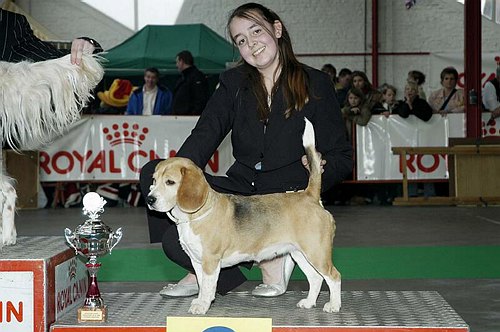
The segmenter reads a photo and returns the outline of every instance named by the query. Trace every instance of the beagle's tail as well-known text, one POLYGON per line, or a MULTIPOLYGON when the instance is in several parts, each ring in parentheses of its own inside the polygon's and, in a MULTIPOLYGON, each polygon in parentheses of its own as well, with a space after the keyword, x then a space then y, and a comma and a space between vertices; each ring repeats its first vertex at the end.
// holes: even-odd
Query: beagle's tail
POLYGON ((304 118, 305 122, 305 127, 303 135, 303 145, 305 150, 309 165, 310 173, 308 185, 306 192, 319 200, 321 192, 321 158, 318 153, 315 147, 315 134, 313 126, 311 122, 306 118, 304 118))

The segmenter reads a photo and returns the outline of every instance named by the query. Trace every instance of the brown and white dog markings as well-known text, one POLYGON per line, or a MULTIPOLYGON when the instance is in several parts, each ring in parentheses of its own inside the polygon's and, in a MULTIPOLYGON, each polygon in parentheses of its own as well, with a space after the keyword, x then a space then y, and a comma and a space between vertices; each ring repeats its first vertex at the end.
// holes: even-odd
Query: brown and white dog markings
POLYGON ((333 217, 320 203, 321 180, 320 158, 315 148, 315 139, 313 125, 305 118, 306 125, 303 137, 303 143, 310 166, 310 176, 308 186, 305 190, 300 192, 245 196, 218 193, 209 186, 201 170, 189 159, 174 157, 161 162, 156 167, 147 201, 150 209, 171 214, 179 232, 180 243, 190 258, 196 274, 200 290, 197 298, 192 301, 189 312, 193 314, 206 314, 215 296, 220 269, 247 261, 259 261, 271 259, 289 253, 306 276, 310 287, 307 297, 296 303, 299 308, 310 308, 315 306, 324 279, 329 287, 330 297, 322 309, 326 312, 339 312, 341 305, 341 277, 331 260, 335 223, 333 217))
MULTIPOLYGON (((27 61, 12 63, 0 61, 0 144, 6 143, 15 150, 35 150, 63 133, 72 124, 80 118, 80 111, 92 97, 91 90, 101 81, 104 71, 99 57, 83 53, 81 65, 71 64, 70 55, 55 59, 33 63, 27 61)), ((5 245, 16 245, 17 236, 14 219, 15 215, 15 206, 17 197, 13 179, 7 175, 3 154, 0 154, 0 249, 5 245)))

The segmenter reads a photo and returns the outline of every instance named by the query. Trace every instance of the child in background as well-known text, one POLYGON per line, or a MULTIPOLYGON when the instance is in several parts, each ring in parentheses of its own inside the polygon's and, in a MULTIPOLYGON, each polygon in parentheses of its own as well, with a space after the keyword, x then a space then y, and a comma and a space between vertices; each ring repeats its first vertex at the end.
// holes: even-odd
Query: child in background
POLYGON ((416 70, 412 70, 408 72, 408 76, 407 81, 416 83, 418 87, 418 94, 421 99, 427 100, 426 95, 423 89, 423 85, 425 81, 425 75, 421 72, 416 70))
POLYGON ((359 89, 355 88, 351 88, 347 94, 347 100, 346 105, 342 109, 342 113, 346 123, 347 129, 348 138, 351 139, 353 123, 361 126, 365 126, 369 121, 371 117, 371 111, 366 103, 365 94, 359 89))
POLYGON ((393 110, 396 106, 397 102, 396 98, 397 90, 394 86, 388 84, 384 84, 382 87, 382 105, 385 110, 380 114, 382 114, 387 117, 391 114, 393 110))

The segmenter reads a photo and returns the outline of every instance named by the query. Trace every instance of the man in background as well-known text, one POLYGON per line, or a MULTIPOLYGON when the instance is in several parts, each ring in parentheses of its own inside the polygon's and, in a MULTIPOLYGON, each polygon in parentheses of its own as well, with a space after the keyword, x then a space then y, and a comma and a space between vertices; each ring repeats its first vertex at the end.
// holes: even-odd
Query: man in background
POLYGON ((208 88, 208 82, 205 76, 194 64, 194 60, 192 55, 189 51, 185 50, 178 53, 176 57, 176 64, 177 68, 181 74, 181 76, 177 82, 174 90, 173 111, 173 115, 200 115, 205 107, 209 97, 208 88))
POLYGON ((491 112, 491 117, 487 124, 489 124, 496 118, 500 117, 500 59, 497 62, 496 76, 491 80, 485 83, 482 93, 482 99, 484 107, 486 110, 491 112))
POLYGON ((157 68, 151 67, 153 68, 147 68, 144 73, 144 85, 138 89, 135 90, 130 97, 127 108, 126 115, 169 115, 172 111, 172 93, 168 88, 160 86, 158 83, 160 74, 157 68))
POLYGON ((328 74, 330 77, 335 89, 336 89, 337 81, 337 71, 335 67, 332 64, 328 63, 326 65, 325 63, 321 69, 321 71, 322 71, 328 74))
POLYGON ((338 76, 337 80, 338 82, 336 87, 337 99, 341 107, 342 107, 346 104, 347 94, 351 87, 352 82, 352 71, 347 68, 342 68, 339 73, 338 76))

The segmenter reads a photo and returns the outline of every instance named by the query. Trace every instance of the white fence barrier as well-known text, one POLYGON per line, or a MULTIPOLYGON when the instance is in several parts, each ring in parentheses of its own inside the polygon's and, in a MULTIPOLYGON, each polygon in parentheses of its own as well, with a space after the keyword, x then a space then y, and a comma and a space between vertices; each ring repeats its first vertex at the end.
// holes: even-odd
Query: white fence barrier
MULTIPOLYGON (((65 134, 40 153, 40 181, 45 182, 84 181, 138 181, 140 169, 148 160, 173 156, 194 127, 198 117, 144 116, 100 116, 85 116, 65 134)), ((398 180, 402 178, 399 166, 399 157, 392 154, 391 147, 396 146, 447 146, 449 137, 465 137, 465 125, 464 114, 451 114, 444 118, 435 114, 430 121, 424 122, 412 116, 407 119, 396 116, 373 116, 368 125, 363 127, 357 126, 357 145, 356 150, 357 172, 357 180, 398 180)), ((411 156, 408 161, 409 179, 447 179, 448 175, 445 156, 411 156)), ((233 161, 230 139, 228 136, 212 157, 205 170, 213 175, 224 175, 233 161)), ((500 121, 487 125, 489 114, 485 113, 483 117, 483 136, 500 136, 500 121)))

